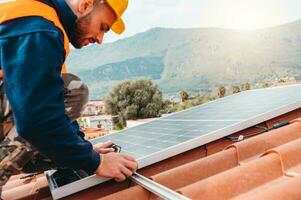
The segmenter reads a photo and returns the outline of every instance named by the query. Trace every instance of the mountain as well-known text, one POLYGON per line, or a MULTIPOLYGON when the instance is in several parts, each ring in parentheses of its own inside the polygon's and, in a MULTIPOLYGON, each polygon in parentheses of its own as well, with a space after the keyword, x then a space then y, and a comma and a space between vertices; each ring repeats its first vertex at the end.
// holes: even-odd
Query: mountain
POLYGON ((301 79, 301 20, 284 25, 253 31, 243 31, 214 28, 175 29, 165 28, 156 28, 115 42, 102 45, 92 45, 80 50, 72 50, 67 63, 71 71, 80 76, 89 86, 91 90, 91 98, 101 98, 110 90, 112 86, 125 79, 148 78, 154 79, 166 95, 176 94, 183 89, 191 92, 212 90, 219 85, 241 84, 247 82, 252 84, 273 81, 279 78, 290 77, 297 79, 301 79))

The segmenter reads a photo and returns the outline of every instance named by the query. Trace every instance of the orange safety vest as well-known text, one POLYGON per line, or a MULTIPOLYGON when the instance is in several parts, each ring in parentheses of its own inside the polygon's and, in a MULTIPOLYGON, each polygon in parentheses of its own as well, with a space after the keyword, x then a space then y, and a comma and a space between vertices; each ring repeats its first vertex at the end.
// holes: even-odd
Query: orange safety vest
MULTIPOLYGON (((11 20, 24 17, 35 16, 39 16, 44 18, 50 21, 58 28, 62 31, 64 38, 64 46, 66 54, 66 58, 68 56, 70 51, 69 46, 69 40, 67 36, 66 32, 63 27, 59 20, 59 18, 55 10, 51 7, 46 4, 40 2, 36 0, 17 0, 13 1, 4 3, 0 3, 0 24, 1 24, 10 20, 11 20)), ((67 68, 65 64, 63 64, 61 73, 67 73, 67 68)), ((0 78, 4 77, 3 76, 3 73, 1 69, 0 70, 0 78)))

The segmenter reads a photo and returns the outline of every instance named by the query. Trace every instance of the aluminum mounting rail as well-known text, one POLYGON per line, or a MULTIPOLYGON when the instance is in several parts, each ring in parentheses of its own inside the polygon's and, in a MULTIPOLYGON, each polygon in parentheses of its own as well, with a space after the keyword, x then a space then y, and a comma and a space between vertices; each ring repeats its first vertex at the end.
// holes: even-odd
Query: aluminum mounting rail
POLYGON ((168 188, 145 177, 137 173, 135 173, 129 178, 133 181, 147 190, 166 200, 190 200, 190 199, 168 188))

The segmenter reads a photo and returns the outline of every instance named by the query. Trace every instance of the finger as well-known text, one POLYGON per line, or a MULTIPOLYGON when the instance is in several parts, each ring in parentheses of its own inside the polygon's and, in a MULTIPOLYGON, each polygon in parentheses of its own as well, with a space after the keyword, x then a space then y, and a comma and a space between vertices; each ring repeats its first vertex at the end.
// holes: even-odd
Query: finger
POLYGON ((99 153, 104 154, 111 152, 114 152, 116 150, 112 148, 104 148, 106 149, 100 148, 95 149, 99 152, 99 153))
POLYGON ((104 148, 108 148, 112 146, 114 144, 110 141, 106 141, 108 142, 102 143, 102 147, 104 148))
POLYGON ((114 144, 110 141, 106 141, 108 142, 100 143, 99 143, 95 145, 94 146, 98 148, 108 148, 112 146, 114 144))
POLYGON ((121 155, 126 159, 130 161, 132 161, 136 162, 135 158, 129 155, 123 154, 121 155))
POLYGON ((114 179, 115 181, 120 182, 124 181, 126 178, 126 176, 122 173, 118 174, 114 179))
POLYGON ((123 167, 121 172, 127 177, 128 177, 132 176, 133 172, 126 167, 123 167))
POLYGON ((135 172, 137 170, 138 166, 137 162, 135 161, 125 161, 124 165, 130 170, 132 171, 130 172, 135 172))
POLYGON ((103 143, 99 143, 92 145, 96 148, 97 148, 103 145, 103 143))

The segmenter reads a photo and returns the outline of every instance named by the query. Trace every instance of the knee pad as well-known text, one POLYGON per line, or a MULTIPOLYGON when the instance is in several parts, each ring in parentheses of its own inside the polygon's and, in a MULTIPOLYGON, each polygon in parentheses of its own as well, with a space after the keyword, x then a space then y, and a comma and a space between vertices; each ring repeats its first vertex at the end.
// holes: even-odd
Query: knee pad
POLYGON ((86 84, 78 77, 72 74, 69 73, 61 75, 64 82, 64 96, 65 108, 65 112, 70 119, 72 121, 76 120, 79 116, 80 117, 83 111, 84 110, 89 98, 89 90, 86 84))

